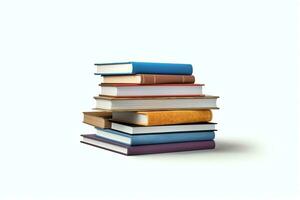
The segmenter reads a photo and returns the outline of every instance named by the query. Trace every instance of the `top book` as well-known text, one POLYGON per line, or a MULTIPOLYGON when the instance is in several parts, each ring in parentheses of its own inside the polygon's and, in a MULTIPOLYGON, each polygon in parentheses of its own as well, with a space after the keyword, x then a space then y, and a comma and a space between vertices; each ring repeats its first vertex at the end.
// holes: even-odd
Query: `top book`
POLYGON ((193 71, 192 66, 191 64, 187 64, 167 63, 162 63, 142 62, 123 62, 119 63, 109 63, 95 64, 97 67, 97 71, 96 75, 112 75, 133 74, 164 74, 185 75, 191 75, 193 71))

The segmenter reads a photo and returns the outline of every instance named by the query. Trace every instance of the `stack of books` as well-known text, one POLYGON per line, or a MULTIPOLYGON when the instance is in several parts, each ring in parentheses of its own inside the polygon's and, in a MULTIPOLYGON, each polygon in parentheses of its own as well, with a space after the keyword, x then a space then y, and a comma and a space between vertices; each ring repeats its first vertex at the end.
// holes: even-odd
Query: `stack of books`
POLYGON ((94 97, 96 101, 96 108, 92 111, 84 112, 84 118, 83 122, 96 127, 96 133, 82 135, 82 143, 88 144, 97 147, 126 155, 134 155, 185 151, 196 150, 215 149, 215 126, 217 124, 212 122, 212 109, 218 109, 216 104, 218 96, 212 96, 203 94, 202 89, 204 84, 195 84, 195 78, 192 74, 193 69, 191 64, 156 63, 138 62, 128 62, 124 63, 114 63, 96 64, 97 69, 96 75, 101 75, 102 79, 100 84, 101 92, 99 96, 94 97))

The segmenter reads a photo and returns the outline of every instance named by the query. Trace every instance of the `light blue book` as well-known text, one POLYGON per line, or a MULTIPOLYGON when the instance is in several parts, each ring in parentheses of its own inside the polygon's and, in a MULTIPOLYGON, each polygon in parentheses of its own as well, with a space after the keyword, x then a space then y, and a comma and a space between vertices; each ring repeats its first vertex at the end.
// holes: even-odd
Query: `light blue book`
POLYGON ((163 63, 143 62, 123 62, 119 63, 107 63, 95 64, 97 67, 97 71, 96 75, 107 75, 138 74, 164 74, 185 75, 191 75, 193 71, 192 66, 191 64, 187 64, 167 63, 163 63))
POLYGON ((194 141, 198 141, 213 140, 215 136, 215 135, 214 131, 199 131, 187 132, 165 133, 147 134, 135 135, 131 135, 118 131, 110 129, 102 129, 96 128, 97 130, 97 136, 103 138, 117 142, 125 144, 134 146, 135 145, 158 144, 169 143, 183 142, 194 141))

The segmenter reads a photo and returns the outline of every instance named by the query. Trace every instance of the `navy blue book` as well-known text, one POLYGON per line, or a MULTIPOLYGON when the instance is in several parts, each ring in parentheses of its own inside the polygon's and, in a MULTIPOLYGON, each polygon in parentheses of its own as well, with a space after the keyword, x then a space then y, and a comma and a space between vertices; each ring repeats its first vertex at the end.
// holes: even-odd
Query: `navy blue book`
POLYGON ((181 142, 198 141, 203 141, 212 140, 216 137, 214 131, 201 131, 187 132, 165 133, 148 134, 134 135, 127 134, 122 132, 110 129, 102 129, 96 128, 97 130, 97 136, 103 138, 113 141, 133 146, 136 145, 158 144, 171 143, 181 142))
POLYGON ((164 74, 185 75, 191 75, 193 71, 192 66, 191 64, 185 64, 167 63, 163 63, 143 62, 123 62, 119 63, 109 63, 95 64, 97 67, 97 71, 96 75, 118 75, 139 74, 164 74))

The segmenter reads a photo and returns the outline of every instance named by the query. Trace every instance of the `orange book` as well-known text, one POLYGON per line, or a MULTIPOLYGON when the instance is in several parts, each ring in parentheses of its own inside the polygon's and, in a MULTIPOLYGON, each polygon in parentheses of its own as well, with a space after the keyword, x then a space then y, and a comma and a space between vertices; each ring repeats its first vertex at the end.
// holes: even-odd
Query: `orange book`
POLYGON ((111 119, 112 113, 108 111, 91 111, 87 112, 83 112, 84 115, 83 122, 90 125, 101 128, 110 128, 111 126, 111 122, 109 121, 110 117, 111 119))
POLYGON ((129 112, 113 112, 112 116, 112 120, 114 121, 126 123, 146 126, 163 125, 182 124, 195 123, 208 122, 212 120, 212 111, 210 110, 173 110, 169 111, 151 111, 129 112))

